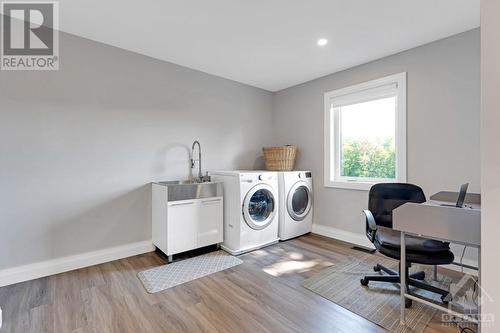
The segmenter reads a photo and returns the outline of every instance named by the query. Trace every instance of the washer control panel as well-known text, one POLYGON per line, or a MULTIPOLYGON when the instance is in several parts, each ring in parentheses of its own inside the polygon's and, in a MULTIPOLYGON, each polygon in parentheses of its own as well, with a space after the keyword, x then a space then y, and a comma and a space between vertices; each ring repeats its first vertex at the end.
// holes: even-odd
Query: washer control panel
POLYGON ((265 172, 261 173, 257 172, 253 173, 248 173, 240 174, 240 181, 249 183, 256 182, 268 181, 277 179, 277 175, 275 173, 269 172, 270 173, 265 172))

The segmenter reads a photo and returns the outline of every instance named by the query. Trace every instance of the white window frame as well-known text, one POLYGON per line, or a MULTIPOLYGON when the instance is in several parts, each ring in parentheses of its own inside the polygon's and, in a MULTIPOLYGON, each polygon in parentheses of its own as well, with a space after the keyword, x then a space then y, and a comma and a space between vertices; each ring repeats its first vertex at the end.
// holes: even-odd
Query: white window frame
POLYGON ((325 117, 324 122, 324 186, 329 187, 362 190, 369 190, 371 186, 377 183, 390 182, 407 182, 407 138, 406 131, 407 127, 406 118, 407 101, 406 98, 406 72, 400 73, 325 93, 324 98, 325 117), (395 129, 396 179, 369 178, 352 178, 340 176, 340 149, 339 110, 340 106, 358 103, 384 98, 384 95, 393 96, 396 94, 396 102, 395 129))

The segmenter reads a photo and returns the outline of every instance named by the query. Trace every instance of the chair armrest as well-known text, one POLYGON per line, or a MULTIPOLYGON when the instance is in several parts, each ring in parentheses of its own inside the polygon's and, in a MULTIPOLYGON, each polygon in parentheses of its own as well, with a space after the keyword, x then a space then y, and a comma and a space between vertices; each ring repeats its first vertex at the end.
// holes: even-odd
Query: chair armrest
POLYGON ((375 219, 371 211, 367 210, 363 210, 364 215, 365 213, 366 221, 366 234, 369 240, 373 243, 375 238, 375 235, 377 231, 377 225, 375 221, 375 219))

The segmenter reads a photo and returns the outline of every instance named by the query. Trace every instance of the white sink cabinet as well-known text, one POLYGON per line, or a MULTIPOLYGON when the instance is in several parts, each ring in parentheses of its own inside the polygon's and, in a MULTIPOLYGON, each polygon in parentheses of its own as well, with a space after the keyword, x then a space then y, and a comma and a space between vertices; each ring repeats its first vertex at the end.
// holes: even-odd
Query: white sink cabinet
POLYGON ((168 186, 152 183, 152 237, 154 245, 168 256, 170 261, 173 255, 183 252, 215 244, 220 244, 223 240, 223 195, 212 197, 198 198, 182 200, 168 201, 168 186))

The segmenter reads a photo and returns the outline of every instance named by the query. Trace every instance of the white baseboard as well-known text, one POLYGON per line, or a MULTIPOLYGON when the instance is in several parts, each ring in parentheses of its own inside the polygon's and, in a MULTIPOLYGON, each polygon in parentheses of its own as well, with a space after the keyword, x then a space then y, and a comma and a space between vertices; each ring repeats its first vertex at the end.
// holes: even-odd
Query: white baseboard
MULTIPOLYGON (((364 248, 370 249, 374 249, 373 244, 368 240, 364 234, 360 234, 351 232, 336 228, 317 224, 313 224, 312 228, 312 232, 320 235, 339 240, 350 243, 357 246, 364 248)), ((477 267, 478 265, 477 261, 466 258, 464 258, 462 263, 473 267, 477 267)), ((441 267, 456 271, 460 271, 463 269, 459 266, 455 265, 444 265, 441 267)), ((466 273, 473 275, 477 275, 477 271, 465 268, 462 270, 466 273)), ((460 258, 456 256, 455 262, 458 262, 460 258)))
POLYGON ((339 240, 350 243, 357 246, 368 249, 375 249, 372 243, 367 239, 366 235, 352 232, 336 228, 323 225, 313 224, 312 228, 312 232, 320 235, 339 240))
POLYGON ((135 243, 119 246, 104 249, 71 256, 64 257, 36 263, 16 267, 0 270, 0 287, 52 275, 107 262, 141 254, 153 251, 154 247, 151 241, 143 241, 135 243))

